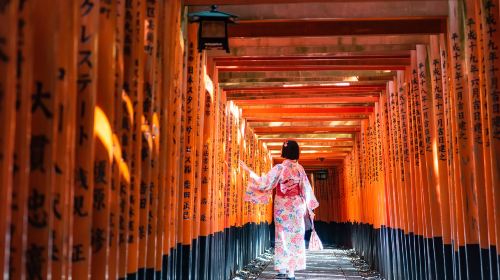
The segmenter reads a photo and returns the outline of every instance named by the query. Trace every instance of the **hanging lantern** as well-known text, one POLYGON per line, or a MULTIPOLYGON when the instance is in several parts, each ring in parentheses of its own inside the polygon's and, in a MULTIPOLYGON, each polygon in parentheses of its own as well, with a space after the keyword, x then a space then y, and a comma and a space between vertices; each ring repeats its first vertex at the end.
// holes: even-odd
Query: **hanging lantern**
POLYGON ((209 11, 205 11, 189 14, 190 22, 199 22, 198 41, 198 48, 200 52, 203 50, 209 50, 213 49, 224 50, 229 54, 229 49, 227 29, 227 23, 235 23, 236 16, 231 14, 218 11, 216 5, 212 5, 212 9, 209 11))
POLYGON ((325 180, 327 179, 328 171, 326 170, 320 170, 315 172, 315 179, 320 180, 325 180))

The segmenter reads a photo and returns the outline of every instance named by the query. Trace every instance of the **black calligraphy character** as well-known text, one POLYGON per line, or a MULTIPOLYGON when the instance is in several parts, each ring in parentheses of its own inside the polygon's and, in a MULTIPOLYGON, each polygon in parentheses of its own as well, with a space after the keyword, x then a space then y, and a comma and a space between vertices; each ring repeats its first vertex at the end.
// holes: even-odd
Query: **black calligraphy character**
POLYGON ((91 61, 92 52, 90 51, 79 51, 79 55, 82 57, 78 65, 81 66, 86 63, 89 68, 93 68, 93 65, 91 61))
MULTIPOLYGON (((151 7, 148 7, 147 10, 147 17, 154 17, 155 15, 155 9, 151 7)), ((154 3, 150 3, 153 4, 154 6, 154 3)))
POLYGON ((125 218, 124 216, 120 216, 119 219, 119 229, 123 231, 126 229, 125 224, 126 224, 125 222, 125 218))
POLYGON ((126 195, 127 193, 127 185, 123 183, 121 183, 120 186, 120 194, 122 195, 126 195))
POLYGON ((152 85, 148 82, 147 81, 144 85, 144 89, 145 97, 143 103, 143 110, 144 112, 148 112, 151 110, 152 102, 152 96, 153 98, 152 90, 153 92, 152 85))
POLYGON ((121 199, 120 202, 120 206, 119 204, 120 208, 120 212, 122 213, 125 213, 126 204, 126 200, 125 199, 121 199))
POLYGON ((66 72, 64 68, 59 68, 58 71, 58 79, 62 81, 63 80, 64 80, 66 72))
POLYGON ((72 262, 77 262, 84 261, 85 259, 83 248, 83 244, 75 244, 77 245, 73 245, 72 256, 72 262))
POLYGON ((100 10, 100 14, 102 14, 106 15, 106 18, 109 18, 110 17, 111 9, 108 7, 101 7, 100 10))
POLYGON ((88 184, 87 171, 80 167, 77 171, 76 174, 75 178, 76 184, 77 182, 79 186, 87 190, 88 190, 88 184))
POLYGON ((53 115, 47 107, 43 102, 43 99, 50 99, 51 97, 51 93, 49 92, 43 92, 43 83, 38 81, 36 83, 36 91, 32 96, 32 105, 31 112, 33 113, 39 108, 41 109, 45 117, 51 119, 53 115))
POLYGON ((122 121, 122 128, 127 131, 130 131, 130 127, 129 118, 127 116, 123 116, 122 121))
POLYGON ((60 193, 56 193, 54 196, 53 203, 53 212, 55 217, 59 220, 63 219, 62 218, 62 215, 58 207, 60 204, 60 193))
MULTIPOLYGON (((9 58, 6 53, 2 50, 2 47, 4 44, 5 46, 7 42, 6 38, 1 38, 0 36, 0 61, 7 63, 9 62, 9 58)), ((2 9, 1 5, 0 7, 0 11, 2 9)), ((1 1, 0 4, 2 3, 1 1)))
POLYGON ((80 7, 82 10, 82 16, 85 16, 89 14, 93 8, 94 7, 94 3, 89 0, 83 0, 83 2, 80 7))
POLYGON ((88 216, 88 212, 84 212, 84 196, 80 195, 81 196, 75 196, 74 199, 74 214, 79 216, 80 217, 84 217, 88 216))
POLYGON ((45 151, 45 146, 49 143, 49 139, 44 135, 33 135, 31 139, 30 148, 31 157, 30 158, 30 165, 31 171, 40 170, 43 174, 45 171, 44 165, 45 151))
POLYGON ((92 81, 90 74, 86 73, 82 73, 78 78, 77 81, 78 87, 78 91, 80 92, 84 91, 87 87, 92 81))
MULTIPOLYGON (((52 261, 59 261, 60 259, 59 254, 60 252, 58 247, 57 246, 57 242, 53 242, 52 249, 52 255, 51 257, 52 261)), ((56 240, 56 232, 54 229, 52 232, 52 239, 55 240, 56 240)))
POLYGON ((147 200, 147 194, 146 196, 147 188, 147 184, 146 184, 143 182, 141 182, 140 192, 141 194, 140 203, 140 207, 141 209, 145 209, 146 208, 147 200))
POLYGON ((99 161, 94 164, 94 182, 97 184, 107 184, 106 175, 106 160, 101 160, 103 161, 99 161))
POLYGON ((81 43, 85 43, 89 40, 90 40, 92 36, 90 35, 87 36, 86 32, 87 30, 86 26, 81 26, 81 30, 80 41, 81 43))
POLYGON ((104 209, 105 207, 105 193, 103 188, 95 188, 94 191, 94 195, 93 208, 98 211, 104 209))
POLYGON ((125 239, 125 234, 122 232, 120 232, 119 235, 119 240, 118 242, 120 245, 125 243, 126 237, 125 239))
POLYGON ((83 125, 80 126, 79 139, 79 145, 83 145, 83 141, 88 139, 88 135, 89 134, 85 133, 85 129, 83 125))
MULTIPOLYGON (((143 147, 141 149, 141 160, 144 161, 148 158, 149 154, 149 148, 147 142, 147 141, 148 140, 144 139, 143 143, 144 143, 143 147)), ((144 138, 146 137, 142 137, 144 138)))
POLYGON ((98 252, 102 249, 105 242, 106 241, 105 236, 105 232, 103 229, 97 228, 92 228, 91 239, 91 245, 93 249, 93 253, 97 253, 98 252))
MULTIPOLYGON (((129 212, 130 219, 128 225, 129 231, 132 231, 133 233, 134 229, 134 220, 131 218, 135 215, 131 215, 129 212)), ((131 207, 130 212, 133 212, 133 210, 131 207)))
POLYGON ((139 237, 140 239, 144 239, 146 235, 144 234, 146 233, 145 229, 143 225, 139 226, 139 237))
POLYGON ((44 258, 45 246, 40 246, 36 244, 31 243, 29 247, 26 252, 26 270, 28 274, 28 279, 34 279, 41 280, 45 277, 42 277, 42 270, 43 264, 46 260, 44 258))
POLYGON ((39 193, 37 189, 33 189, 28 199, 28 203, 29 215, 28 220, 30 225, 36 228, 46 228, 48 220, 48 216, 47 211, 43 208, 45 203, 45 196, 43 193, 39 193))

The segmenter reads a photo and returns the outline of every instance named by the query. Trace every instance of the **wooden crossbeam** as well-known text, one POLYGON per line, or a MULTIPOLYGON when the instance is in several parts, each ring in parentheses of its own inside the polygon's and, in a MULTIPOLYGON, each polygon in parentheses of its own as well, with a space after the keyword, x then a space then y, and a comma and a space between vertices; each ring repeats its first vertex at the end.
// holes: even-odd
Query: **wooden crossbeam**
POLYGON ((292 98, 285 98, 263 99, 257 99, 235 100, 235 104, 243 108, 246 106, 264 105, 281 104, 285 105, 302 104, 318 104, 341 103, 364 103, 377 102, 380 97, 374 96, 348 96, 344 97, 340 96, 338 97, 314 97, 292 98))
POLYGON ((306 117, 302 116, 296 117, 292 116, 278 117, 267 117, 265 116, 251 117, 243 116, 249 123, 254 122, 306 122, 329 121, 357 121, 367 119, 369 115, 360 115, 354 116, 342 116, 310 117, 306 117))
POLYGON ((365 92, 372 91, 377 91, 386 90, 386 84, 372 85, 360 85, 352 84, 348 86, 329 85, 327 86, 307 86, 285 87, 265 87, 231 88, 226 88, 225 90, 228 94, 245 93, 275 92, 290 92, 295 93, 299 91, 304 92, 354 92, 365 91, 365 92))
MULTIPOLYGON (((315 144, 317 144, 327 142, 335 142, 348 143, 352 144, 353 140, 352 138, 338 138, 334 139, 332 138, 328 139, 322 138, 294 138, 297 142, 304 143, 308 143, 315 142, 315 144)), ((258 139, 264 142, 282 142, 286 140, 289 140, 291 138, 278 137, 274 138, 260 138, 258 139)))
POLYGON ((224 66, 224 63, 233 62, 253 62, 264 61, 262 62, 271 61, 277 61, 286 62, 291 60, 302 61, 349 61, 359 59, 374 59, 372 60, 381 59, 407 59, 409 63, 411 57, 409 52, 405 52, 404 54, 400 53, 393 54, 389 54, 355 55, 357 54, 349 55, 318 55, 314 56, 310 55, 284 56, 250 56, 252 57, 244 56, 245 57, 239 56, 214 57, 214 61, 219 65, 224 66))
POLYGON ((446 17, 438 18, 411 18, 381 19, 351 19, 329 20, 256 20, 241 21, 237 24, 228 26, 228 37, 291 37, 295 36, 302 37, 329 36, 334 36, 349 35, 353 36, 360 35, 386 35, 409 34, 433 34, 446 33, 446 17))
POLYGON ((295 66, 299 67, 304 66, 380 66, 382 68, 385 66, 408 66, 410 62, 410 57, 378 57, 374 58, 370 57, 346 57, 332 58, 312 57, 310 58, 295 58, 251 59, 215 60, 216 66, 220 69, 233 66, 262 67, 270 66, 275 67, 290 67, 295 66))
POLYGON ((349 126, 327 127, 322 126, 314 127, 305 127, 284 126, 280 127, 258 127, 252 128, 256 134, 260 134, 267 133, 265 134, 276 133, 313 133, 320 134, 337 132, 338 133, 351 133, 360 131, 360 126, 349 126))
MULTIPOLYGON (((325 159, 322 161, 318 159, 299 159, 299 163, 305 168, 317 167, 321 167, 324 168, 330 166, 339 166, 343 164, 343 159, 325 159)), ((284 160, 281 158, 274 158, 272 163, 276 164, 280 163, 284 160)))
POLYGON ((263 109, 243 109, 243 116, 248 117, 262 116, 275 117, 285 117, 293 114, 293 116, 323 116, 353 114, 368 114, 373 112, 373 107, 341 107, 337 108, 283 108, 263 109))
POLYGON ((281 65, 273 66, 219 66, 217 67, 220 72, 230 72, 265 71, 320 71, 343 70, 389 70, 393 71, 405 69, 405 65, 394 64, 382 65, 374 65, 364 64, 360 62, 357 66, 352 64, 348 65, 302 65, 280 66, 281 65))

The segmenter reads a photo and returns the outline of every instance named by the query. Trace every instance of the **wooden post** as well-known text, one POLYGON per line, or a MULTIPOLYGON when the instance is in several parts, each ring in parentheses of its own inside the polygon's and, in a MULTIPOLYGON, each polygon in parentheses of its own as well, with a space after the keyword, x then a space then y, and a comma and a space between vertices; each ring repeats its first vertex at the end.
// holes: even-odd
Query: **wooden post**
POLYGON ((143 99, 139 106, 142 106, 143 112, 141 123, 141 133, 142 141, 140 153, 141 162, 139 207, 138 248, 139 252, 138 259, 138 278, 145 278, 146 260, 148 252, 148 243, 151 236, 150 219, 150 204, 154 201, 155 197, 151 195, 152 189, 156 187, 153 182, 154 181, 152 171, 153 171, 154 151, 154 133, 153 116, 156 97, 156 73, 157 59, 155 46, 156 42, 158 23, 158 2, 145 1, 144 7, 146 12, 144 16, 144 35, 140 40, 143 50, 140 54, 144 60, 143 80, 144 78, 143 93, 143 99))
POLYGON ((58 26, 62 26, 57 35, 57 43, 59 47, 59 52, 57 56, 57 62, 59 74, 57 78, 56 88, 59 98, 58 110, 60 114, 57 131, 58 142, 56 154, 56 166, 54 191, 51 197, 53 219, 54 223, 52 231, 52 277, 56 279, 67 277, 71 267, 71 243, 73 212, 72 202, 73 196, 73 188, 67 187, 72 185, 74 181, 74 170, 75 137, 76 103, 78 50, 77 52, 78 40, 76 39, 78 32, 78 5, 72 2, 62 1, 57 6, 59 15, 71 15, 71 20, 58 16, 58 26))
MULTIPOLYGON (((435 242, 447 245, 451 245, 451 231, 449 193, 448 186, 447 151, 445 113, 443 94, 443 80, 441 57, 439 46, 439 37, 433 34, 430 38, 430 44, 428 47, 428 64, 430 68, 432 107, 430 111, 433 119, 431 134, 433 143, 432 147, 434 178, 434 183, 437 187, 441 218, 440 222, 442 226, 442 241, 439 236, 434 236, 435 242)), ((439 277, 453 277, 449 272, 451 267, 451 255, 445 255, 436 259, 438 268, 439 277), (439 270, 439 267, 444 267, 446 270, 439 270)), ((435 249, 442 252, 440 247, 435 249)))
POLYGON ((213 222, 212 217, 212 210, 211 208, 213 196, 212 192, 213 188, 213 184, 215 181, 212 175, 214 160, 213 162, 214 130, 214 118, 215 114, 214 97, 214 91, 212 82, 207 75, 204 79, 205 84, 207 84, 205 92, 205 100, 202 111, 204 115, 203 140, 202 156, 201 185, 200 231, 200 236, 201 240, 200 247, 201 257, 200 278, 205 279, 209 277, 208 270, 209 272, 210 250, 209 245, 212 237, 211 226, 213 222))
POLYGON ((483 144, 483 117, 482 112, 487 106, 483 97, 484 83, 484 79, 482 73, 484 59, 481 45, 482 41, 482 37, 480 19, 478 16, 479 12, 479 8, 474 1, 468 0, 464 2, 465 8, 464 20, 466 36, 465 39, 465 53, 467 85, 469 94, 467 103, 469 112, 469 135, 467 136, 472 141, 469 141, 470 149, 472 151, 471 158, 473 162, 473 192, 470 200, 474 203, 477 210, 477 228, 479 236, 479 248, 469 247, 468 255, 472 257, 478 256, 481 261, 481 267, 475 267, 470 273, 481 272, 483 278, 490 277, 490 270, 488 230, 487 209, 486 205, 485 188, 486 190, 485 162, 483 144))
MULTIPOLYGON (((494 220, 495 236, 490 240, 490 244, 495 242, 496 250, 492 250, 497 255, 496 265, 497 271, 492 271, 492 276, 500 277, 500 267, 498 257, 498 253, 500 246, 500 190, 500 171, 500 125, 498 121, 500 117, 500 87, 498 83, 500 72, 499 50, 498 49, 500 38, 499 24, 500 18, 500 8, 498 3, 495 5, 494 1, 481 0, 476 2, 480 5, 480 10, 482 29, 482 51, 484 54, 484 83, 485 87, 484 94, 484 103, 488 104, 483 115, 487 117, 487 121, 483 122, 484 140, 489 154, 485 155, 486 162, 485 167, 489 167, 490 175, 486 175, 487 180, 490 176, 491 185, 486 191, 486 196, 493 199, 488 199, 488 203, 492 206, 488 207, 488 213, 493 212, 494 220), (493 211, 489 211, 491 207, 493 211)), ((490 217, 488 219, 488 226, 492 226, 492 221, 490 217)))
POLYGON ((157 263, 157 269, 161 268, 163 277, 171 275, 172 268, 169 264, 173 257, 170 253, 176 244, 175 235, 177 213, 177 196, 178 176, 179 172, 178 161, 180 149, 180 126, 181 102, 179 85, 181 69, 179 53, 180 49, 179 33, 180 29, 180 13, 178 1, 167 1, 164 5, 164 26, 168 26, 171 28, 166 28, 163 33, 164 43, 162 47, 165 64, 162 73, 162 90, 166 96, 162 100, 162 109, 161 130, 160 161, 160 184, 164 184, 163 189, 163 213, 164 217, 161 222, 163 225, 163 244, 160 248, 160 263, 157 263), (164 159, 162 154, 166 154, 164 159))
MULTIPOLYGON (((18 11, 20 6, 18 1, 10 1, 3 4, 0 10, 0 21, 3 23, 0 29, 0 118, 4 124, 0 130, 0 183, 2 187, 0 194, 5 200, 0 208, 0 232, 2 236, 0 239, 0 271, 1 275, 8 275, 8 269, 10 241, 9 229, 11 222, 11 205, 12 197, 13 169, 14 141, 16 137, 16 109, 15 105, 16 95, 16 73, 18 25, 18 11)), ((50 102, 53 96, 49 96, 50 102)), ((43 254, 46 247, 42 251, 43 254)))
POLYGON ((197 142, 197 121, 199 78, 199 54, 197 48, 197 36, 198 24, 193 23, 188 25, 188 46, 187 50, 188 54, 186 88, 185 100, 184 133, 182 172, 183 174, 180 186, 181 190, 182 212, 182 270, 181 277, 187 279, 190 273, 192 258, 191 260, 192 242, 194 237, 193 232, 193 213, 195 205, 194 195, 196 181, 195 174, 197 168, 196 164, 197 142))
MULTIPOLYGON (((30 97, 33 92, 33 29, 31 16, 33 3, 25 3, 24 5, 20 5, 18 23, 22 22, 25 24, 18 24, 17 37, 17 54, 25 59, 17 64, 16 72, 16 103, 17 101, 16 119, 18 124, 15 130, 15 142, 14 160, 13 164, 19 168, 13 170, 13 185, 16 186, 12 191, 12 210, 10 251, 9 270, 9 279, 22 279, 26 278, 26 258, 24 253, 26 250, 27 241, 25 237, 27 234, 27 221, 26 217, 28 212, 27 203, 28 199, 30 166, 31 111, 32 102, 30 97)), ((8 131, 2 131, 2 135, 7 136, 8 131)), ((4 100, 0 100, 0 104, 3 104, 4 100)), ((5 168, 2 164, 0 168, 5 168)), ((1 260, 5 261, 1 256, 1 260)))
MULTIPOLYGON (((162 61, 162 52, 161 45, 167 42, 161 41, 162 35, 159 31, 159 25, 162 21, 163 15, 163 2, 147 2, 147 10, 148 22, 146 35, 148 47, 145 49, 149 51, 149 45, 154 45, 151 54, 154 58, 154 62, 150 69, 153 97, 152 103, 151 128, 152 147, 151 164, 151 180, 149 192, 149 207, 147 215, 147 253, 145 263, 145 279, 155 278, 157 251, 160 251, 157 246, 160 241, 160 237, 158 234, 158 227, 159 221, 163 219, 159 206, 160 200, 160 186, 159 179, 160 165, 160 143, 161 129, 166 129, 166 126, 162 127, 160 123, 162 111, 161 107, 162 101, 166 94, 162 90, 162 81, 161 72, 163 68, 162 61)), ((161 253, 158 258, 161 262, 161 253)), ((163 210, 163 203, 160 208, 163 210)), ((158 268, 158 273, 162 270, 158 268)))
POLYGON ((423 239, 426 235, 426 228, 428 216, 426 211, 430 210, 426 206, 426 198, 424 198, 424 185, 422 185, 421 165, 423 164, 421 160, 421 154, 423 145, 423 141, 421 141, 422 130, 420 128, 421 121, 420 114, 419 89, 418 72, 416 56, 416 51, 411 51, 411 89, 409 99, 409 107, 411 111, 411 135, 413 150, 413 167, 412 172, 414 175, 416 213, 416 222, 417 228, 416 232, 415 249, 416 260, 415 263, 416 279, 424 277, 425 273, 424 264, 424 260, 423 239))
POLYGON ((76 149, 75 156, 74 205, 73 217, 74 217, 72 254, 72 278, 77 279, 89 279, 91 272, 91 237, 94 179, 94 118, 97 89, 97 71, 99 16, 99 5, 83 1, 79 13, 80 19, 78 48, 77 91, 77 104, 76 137, 75 141, 76 149))
POLYGON ((115 108, 115 66, 114 47, 116 32, 115 4, 102 1, 100 6, 99 21, 98 52, 97 67, 98 71, 97 80, 97 94, 94 124, 95 142, 95 152, 93 164, 94 176, 90 179, 94 181, 92 218, 91 239, 92 252, 91 275, 92 279, 106 279, 108 266, 110 237, 110 225, 112 170, 114 150, 113 140, 115 108))
MULTIPOLYGON (((125 243, 127 216, 125 212, 127 197, 127 191, 128 187, 125 182, 125 177, 122 170, 126 165, 122 155, 122 145, 118 139, 121 135, 122 131, 123 121, 129 122, 123 107, 124 102, 122 97, 124 74, 123 70, 124 22, 124 14, 125 2, 122 0, 118 0, 114 3, 113 16, 115 17, 114 44, 114 49, 115 53, 114 60, 114 78, 115 84, 113 89, 114 101, 113 132, 113 159, 111 169, 111 188, 110 211, 109 217, 110 223, 109 239, 110 243, 109 253, 108 276, 111 280, 119 277, 119 270, 120 260, 126 259, 126 243, 125 243)), ((127 166, 127 177, 129 175, 127 166)), ((126 267, 126 263, 122 265, 126 267)))
MULTIPOLYGON (((474 175, 473 156, 471 148, 473 139, 471 137, 471 113, 468 105, 471 101, 470 96, 470 92, 467 84, 468 78, 468 71, 466 61, 466 50, 464 29, 465 25, 463 14, 464 10, 463 1, 457 2, 450 2, 450 26, 451 72, 453 78, 454 76, 452 87, 455 112, 457 142, 456 157, 456 185, 458 190, 457 197, 457 201, 458 211, 462 211, 463 217, 464 239, 460 238, 459 243, 461 277, 466 277, 463 275, 476 275, 480 274, 480 257, 473 254, 469 256, 468 254, 474 251, 478 253, 479 242, 478 211, 477 200, 468 198, 477 198, 474 188, 474 175), (468 255, 466 263, 464 254, 468 255)), ((458 231, 462 228, 459 224, 458 231)))
MULTIPOLYGON (((51 276, 52 245, 51 231, 53 227, 52 204, 52 199, 55 181, 55 171, 53 167, 56 162, 57 132, 57 123, 59 119, 58 100, 56 84, 58 70, 57 59, 57 41, 53 30, 57 23, 57 11, 43 9, 47 3, 41 4, 36 3, 33 7, 33 39, 37 46, 34 50, 33 65, 33 78, 34 84, 32 96, 32 114, 30 152, 30 188, 28 198, 28 241, 26 255, 27 279, 44 279, 51 276)), ((6 214, 2 213, 2 219, 6 214)))

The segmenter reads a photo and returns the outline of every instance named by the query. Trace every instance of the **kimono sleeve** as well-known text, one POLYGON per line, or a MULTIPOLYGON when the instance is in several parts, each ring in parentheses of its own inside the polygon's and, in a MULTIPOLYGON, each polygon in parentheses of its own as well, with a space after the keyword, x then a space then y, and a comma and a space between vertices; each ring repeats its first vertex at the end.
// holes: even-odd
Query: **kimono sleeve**
POLYGON ((316 198, 313 192, 312 187, 304 170, 301 170, 302 179, 301 182, 301 188, 307 208, 310 210, 312 210, 318 207, 319 203, 316 198))
POLYGON ((249 181, 244 198, 245 201, 249 201, 255 203, 261 203, 265 204, 269 202, 272 196, 272 191, 274 187, 278 184, 281 174, 283 167, 280 163, 271 169, 267 174, 261 177, 255 178, 250 178, 249 181))

